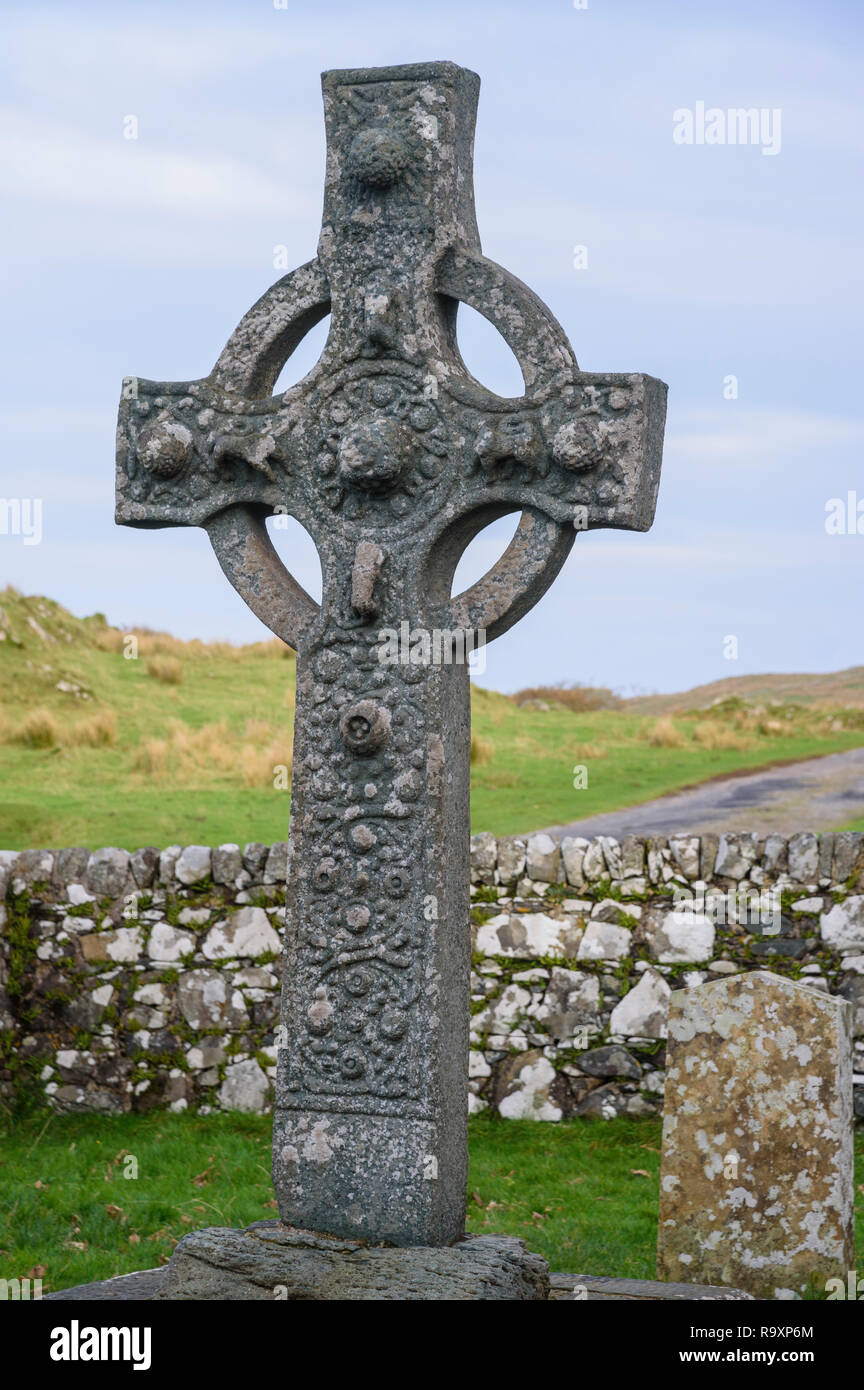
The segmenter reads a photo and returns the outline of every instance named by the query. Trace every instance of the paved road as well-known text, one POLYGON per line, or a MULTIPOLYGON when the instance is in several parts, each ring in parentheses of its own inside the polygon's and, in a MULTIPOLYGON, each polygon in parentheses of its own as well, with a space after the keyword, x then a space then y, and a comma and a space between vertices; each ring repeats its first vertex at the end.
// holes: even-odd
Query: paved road
POLYGON ((723 778, 633 807, 543 829, 554 836, 573 835, 585 836, 666 835, 682 830, 692 833, 717 833, 740 830, 788 835, 804 829, 813 831, 828 830, 864 815, 864 747, 741 776, 723 778))

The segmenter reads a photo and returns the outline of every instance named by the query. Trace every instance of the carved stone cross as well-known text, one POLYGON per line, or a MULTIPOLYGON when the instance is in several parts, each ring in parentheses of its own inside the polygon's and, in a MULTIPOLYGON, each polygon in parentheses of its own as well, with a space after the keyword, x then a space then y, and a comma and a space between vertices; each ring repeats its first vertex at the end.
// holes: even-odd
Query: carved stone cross
POLYGON ((179 384, 127 379, 120 408, 116 520, 134 526, 196 525, 206 528, 224 572, 258 617, 297 651, 297 694, 282 1022, 274 1129, 273 1176, 282 1220, 294 1226, 401 1245, 446 1245, 465 1232, 469 994, 469 669, 453 656, 458 629, 496 638, 532 608, 560 571, 580 528, 647 529, 652 523, 661 459, 666 387, 643 374, 583 374, 560 325, 527 286, 482 256, 473 205, 472 152, 479 77, 448 62, 323 74, 328 163, 318 257, 274 284, 242 320, 208 378, 179 384), (503 400, 476 382, 459 356, 455 328, 459 300, 475 308, 499 330, 521 364, 526 394, 503 400), (318 606, 281 564, 264 523, 275 510, 294 516, 314 538, 322 562, 323 598, 318 606), (514 511, 522 515, 508 550, 482 580, 451 598, 452 577, 465 546, 488 522, 514 511), (282 395, 270 395, 283 365, 304 334, 330 311, 327 345, 312 372, 282 395), (431 639, 389 661, 383 633, 403 625, 431 639))

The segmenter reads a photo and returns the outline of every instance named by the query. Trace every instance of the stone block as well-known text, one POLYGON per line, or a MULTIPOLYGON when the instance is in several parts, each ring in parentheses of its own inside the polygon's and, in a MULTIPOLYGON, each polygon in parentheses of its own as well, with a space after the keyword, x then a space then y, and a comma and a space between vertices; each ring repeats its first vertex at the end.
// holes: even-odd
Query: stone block
POLYGON ((671 1280, 738 1286, 760 1299, 802 1298, 809 1288, 824 1290, 825 1279, 844 1275, 854 1264, 851 1037, 849 1004, 770 973, 754 972, 712 982, 673 994, 669 1025, 658 1248, 658 1274, 671 1280))
POLYGON ((189 1234, 177 1246, 152 1301, 319 1301, 533 1301, 548 1299, 549 1278, 547 1261, 529 1252, 523 1241, 504 1236, 469 1236, 448 1247, 370 1247, 358 1242, 299 1230, 274 1222, 261 1222, 243 1231, 214 1227, 189 1234))

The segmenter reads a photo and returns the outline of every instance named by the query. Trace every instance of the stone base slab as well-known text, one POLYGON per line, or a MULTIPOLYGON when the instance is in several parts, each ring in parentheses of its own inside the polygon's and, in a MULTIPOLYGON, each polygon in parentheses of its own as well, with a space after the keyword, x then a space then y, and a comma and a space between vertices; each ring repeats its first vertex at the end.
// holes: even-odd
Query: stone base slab
POLYGON ((163 1266, 112 1277, 105 1280, 72 1286, 43 1294, 41 1301, 151 1301, 162 1285, 168 1266, 163 1266))
POLYGON ((632 1301, 636 1300, 663 1301, 753 1301, 753 1295, 736 1288, 585 1275, 551 1274, 549 1299, 553 1301, 632 1301))
POLYGON ((358 1242, 291 1227, 275 1221, 255 1223, 245 1230, 211 1228, 189 1233, 177 1246, 156 1291, 149 1296, 154 1301, 474 1301, 547 1300, 549 1291, 549 1267, 540 1256, 530 1253, 522 1240, 499 1236, 470 1236, 450 1247, 371 1247, 358 1242))

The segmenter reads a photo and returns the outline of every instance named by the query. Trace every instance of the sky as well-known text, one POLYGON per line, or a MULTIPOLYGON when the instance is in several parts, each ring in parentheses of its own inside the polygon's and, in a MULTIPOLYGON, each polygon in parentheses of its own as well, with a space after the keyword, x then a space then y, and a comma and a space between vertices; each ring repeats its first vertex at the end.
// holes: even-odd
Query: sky
MULTIPOLYGON (((580 536, 558 580, 532 612, 488 649, 480 683, 502 690, 581 681, 632 693, 678 690, 722 677, 768 671, 826 671, 864 663, 864 421, 862 417, 862 9, 857 1, 736 0, 717 5, 671 0, 542 0, 521 4, 442 0, 422 6, 301 0, 4 5, 0 89, 3 184, 0 498, 23 505, 21 527, 8 506, 0 516, 0 582, 56 599, 81 616, 99 610, 118 626, 167 629, 182 637, 254 641, 266 633, 225 580, 201 530, 134 531, 113 524, 113 438, 122 377, 186 380, 207 374, 235 324, 270 283, 314 255, 320 222, 324 151, 320 71, 448 58, 482 76, 475 156, 477 212, 484 252, 533 287, 564 326, 584 371, 645 371, 670 385, 664 460, 655 526, 646 534, 599 531, 580 536), (742 107, 762 113, 753 141, 731 143, 724 113, 742 107), (836 520, 836 498, 845 501, 845 535, 836 520), (700 110, 712 131, 700 142, 700 110)), ((461 310, 460 347, 475 376, 502 395, 520 394, 518 367, 485 320, 461 310)), ((510 517, 474 540, 456 575, 462 589, 497 560, 516 522, 510 517)), ((312 593, 321 586, 315 549, 303 530, 273 533, 285 560, 312 593)), ((313 366, 327 333, 320 324, 286 364, 283 389, 313 366)))

